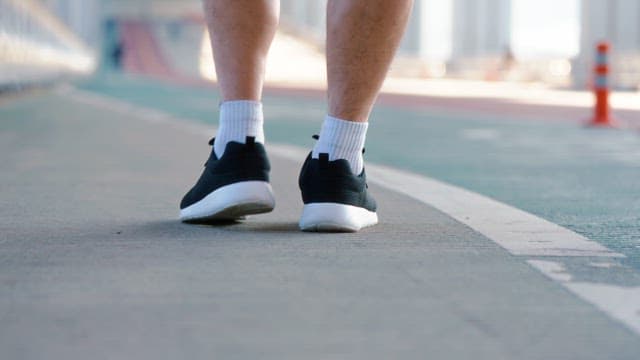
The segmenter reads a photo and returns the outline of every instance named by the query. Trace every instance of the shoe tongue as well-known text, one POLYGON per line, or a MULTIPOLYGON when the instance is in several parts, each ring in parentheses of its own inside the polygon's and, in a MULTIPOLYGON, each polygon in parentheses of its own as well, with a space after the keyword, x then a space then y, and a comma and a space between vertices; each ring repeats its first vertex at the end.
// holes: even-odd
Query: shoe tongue
POLYGON ((255 144, 255 137, 251 136, 247 136, 245 140, 245 144, 250 146, 254 146, 255 144))

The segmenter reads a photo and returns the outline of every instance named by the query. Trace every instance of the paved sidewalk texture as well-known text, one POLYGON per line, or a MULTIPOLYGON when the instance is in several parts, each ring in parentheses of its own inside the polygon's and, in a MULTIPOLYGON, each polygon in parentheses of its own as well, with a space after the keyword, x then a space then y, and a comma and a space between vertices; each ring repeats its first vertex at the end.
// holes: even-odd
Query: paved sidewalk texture
MULTIPOLYGON (((384 164, 424 175, 486 195, 565 227, 627 256, 623 263, 640 271, 640 203, 633 194, 640 194, 640 133, 634 131, 586 128, 578 123, 563 121, 537 109, 535 117, 485 113, 466 108, 465 103, 449 104, 446 108, 432 107, 416 100, 411 107, 379 103, 373 111, 367 139, 367 161, 384 164)), ((111 74, 97 77, 80 85, 86 90, 147 108, 156 109, 182 119, 199 121, 210 126, 218 116, 219 92, 210 86, 206 88, 180 85, 147 77, 111 74)), ((327 111, 323 96, 309 96, 295 92, 283 94, 265 89, 265 130, 268 141, 296 145, 307 148, 313 145, 310 135, 318 131, 320 121, 327 111)), ((491 108, 493 104, 485 100, 484 107, 491 108)), ((635 118, 640 120, 640 111, 635 118)))
POLYGON ((43 93, 3 103, 0 107, 0 199, 0 347, 3 359, 490 359, 638 359, 640 340, 636 335, 479 234, 430 207, 395 192, 370 186, 380 204, 380 225, 357 234, 310 234, 298 232, 296 223, 302 206, 296 183, 300 163, 273 156, 273 183, 278 207, 269 215, 252 217, 240 224, 217 226, 183 224, 176 220, 178 199, 197 177, 209 150, 205 138, 183 130, 180 124, 143 122, 136 118, 75 102, 60 95, 43 93))

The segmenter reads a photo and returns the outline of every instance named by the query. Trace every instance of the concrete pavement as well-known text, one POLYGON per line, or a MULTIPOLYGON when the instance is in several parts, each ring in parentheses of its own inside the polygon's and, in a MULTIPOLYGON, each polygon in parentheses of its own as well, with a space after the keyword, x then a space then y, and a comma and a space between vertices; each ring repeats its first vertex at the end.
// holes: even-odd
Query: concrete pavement
POLYGON ((480 234, 423 203, 384 188, 371 186, 381 206, 380 225, 356 234, 306 234, 298 231, 296 224, 301 207, 296 181, 300 163, 273 156, 273 183, 278 203, 274 213, 223 226, 187 225, 176 221, 178 199, 197 177, 209 149, 203 136, 195 135, 179 123, 142 121, 139 115, 90 106, 59 94, 41 93, 3 103, 0 108, 1 197, 0 232, 0 345, 5 359, 153 359, 329 359, 415 359, 635 359, 640 350, 640 337, 480 234))

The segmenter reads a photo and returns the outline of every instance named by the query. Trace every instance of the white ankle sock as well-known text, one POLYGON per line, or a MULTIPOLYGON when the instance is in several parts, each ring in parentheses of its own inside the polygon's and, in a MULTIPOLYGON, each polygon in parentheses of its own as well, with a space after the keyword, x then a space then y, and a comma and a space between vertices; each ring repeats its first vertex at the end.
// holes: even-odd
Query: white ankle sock
POLYGON ((262 103, 258 101, 244 100, 235 100, 233 101, 225 101, 220 106, 220 113, 219 124, 214 145, 214 150, 219 159, 223 154, 227 143, 231 141, 239 142, 244 144, 247 136, 254 136, 256 142, 264 143, 263 116, 262 103))
POLYGON ((327 115, 323 123, 319 137, 312 153, 312 158, 319 158, 319 153, 329 153, 329 162, 338 159, 346 159, 349 163, 354 174, 359 175, 362 171, 364 166, 362 152, 364 146, 368 124, 367 122, 354 122, 344 120, 327 115))

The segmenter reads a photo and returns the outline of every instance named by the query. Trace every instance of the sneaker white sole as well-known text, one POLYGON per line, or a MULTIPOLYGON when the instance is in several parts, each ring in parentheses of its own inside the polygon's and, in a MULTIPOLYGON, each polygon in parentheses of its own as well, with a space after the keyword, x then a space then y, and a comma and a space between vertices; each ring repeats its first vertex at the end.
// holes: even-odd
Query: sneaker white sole
POLYGON ((376 213, 360 207, 336 203, 311 203, 304 205, 300 221, 299 226, 302 231, 326 232, 356 232, 365 227, 374 225, 378 223, 378 218, 376 213))
POLYGON ((240 219, 247 215, 271 212, 275 206, 275 201, 271 185, 263 181, 244 181, 224 186, 211 193, 201 200, 180 211, 180 221, 230 220, 240 219))

